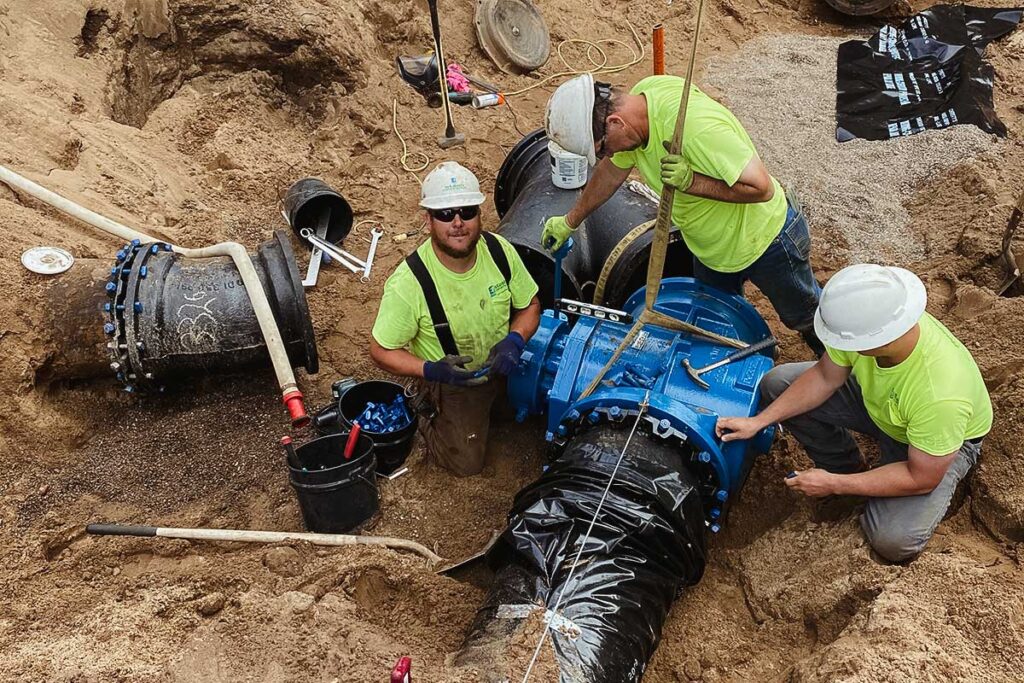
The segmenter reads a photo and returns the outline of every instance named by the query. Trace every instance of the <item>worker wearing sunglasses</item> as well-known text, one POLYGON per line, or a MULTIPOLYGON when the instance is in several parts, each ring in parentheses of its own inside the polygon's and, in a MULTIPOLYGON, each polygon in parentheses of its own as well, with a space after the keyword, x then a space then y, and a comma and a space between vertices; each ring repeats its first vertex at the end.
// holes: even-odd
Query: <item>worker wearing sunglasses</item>
POLYGON ((421 199, 431 236, 399 266, 388 279, 372 333, 369 355, 379 367, 393 374, 420 379, 420 389, 431 398, 437 411, 424 430, 430 460, 460 476, 476 475, 484 468, 491 406, 504 388, 503 378, 517 366, 524 347, 539 325, 540 305, 536 295, 538 288, 515 249, 503 238, 482 230, 479 206, 486 200, 473 173, 455 162, 440 163, 423 181, 421 199))

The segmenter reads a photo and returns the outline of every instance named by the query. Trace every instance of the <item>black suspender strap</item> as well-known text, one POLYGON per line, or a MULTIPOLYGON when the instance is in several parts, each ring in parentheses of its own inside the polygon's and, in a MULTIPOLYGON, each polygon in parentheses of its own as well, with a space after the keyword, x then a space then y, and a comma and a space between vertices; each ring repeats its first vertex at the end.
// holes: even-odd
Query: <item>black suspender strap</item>
MULTIPOLYGON (((435 333, 445 355, 461 355, 459 351, 450 327, 450 323, 441 301, 434 281, 417 251, 413 251, 405 260, 420 285, 424 295, 435 333)), ((510 286, 511 272, 509 261, 497 237, 489 232, 481 232, 491 257, 504 278, 507 286, 510 286)), ((510 315, 513 308, 510 301, 510 315)))
POLYGON ((511 321, 514 310, 511 299, 511 287, 510 283, 511 275, 510 264, 498 238, 492 232, 483 232, 482 235, 492 259, 502 275, 504 279, 510 295, 509 308, 509 321, 511 321))
POLYGON ((449 321, 441 301, 435 284, 417 251, 413 251, 405 260, 419 283, 423 292, 437 338, 445 355, 460 355, 453 335, 451 331, 449 321))
POLYGON ((482 234, 492 259, 498 268, 504 278, 506 285, 510 286, 511 274, 510 265, 507 256, 502 247, 498 238, 491 232, 483 232, 482 234))

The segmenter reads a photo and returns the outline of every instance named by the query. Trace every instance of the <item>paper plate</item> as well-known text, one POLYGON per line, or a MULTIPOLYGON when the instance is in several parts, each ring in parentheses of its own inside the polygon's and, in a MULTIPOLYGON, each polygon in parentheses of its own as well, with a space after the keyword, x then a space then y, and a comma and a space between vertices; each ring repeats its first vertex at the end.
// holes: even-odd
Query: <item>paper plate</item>
POLYGON ((28 249, 21 255, 21 263, 29 270, 37 274, 52 275, 67 271, 74 262, 74 257, 67 251, 57 247, 42 246, 28 249))

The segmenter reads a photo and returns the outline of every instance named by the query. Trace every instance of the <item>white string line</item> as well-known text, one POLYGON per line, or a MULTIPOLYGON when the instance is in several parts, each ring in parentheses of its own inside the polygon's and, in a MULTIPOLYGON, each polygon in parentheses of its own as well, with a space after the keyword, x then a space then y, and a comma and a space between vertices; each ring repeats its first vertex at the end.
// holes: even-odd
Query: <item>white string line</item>
MULTIPOLYGON (((555 605, 551 610, 552 615, 557 614, 558 609, 561 604, 567 588, 577 567, 587 542, 599 516, 604 503, 609 492, 626 451, 645 411, 649 404, 650 391, 647 392, 642 402, 635 422, 619 456, 597 507, 586 532, 581 540, 579 549, 557 599, 555 605)), ((550 628, 546 624, 523 679, 523 683, 528 683, 529 678, 550 628)))

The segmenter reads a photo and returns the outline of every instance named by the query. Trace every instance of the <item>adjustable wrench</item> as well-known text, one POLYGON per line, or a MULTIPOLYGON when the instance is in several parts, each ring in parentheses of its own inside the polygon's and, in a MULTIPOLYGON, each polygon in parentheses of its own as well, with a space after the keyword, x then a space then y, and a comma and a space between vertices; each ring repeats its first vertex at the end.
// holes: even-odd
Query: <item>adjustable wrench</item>
POLYGON ((365 263, 365 267, 361 281, 366 282, 368 281, 374 259, 377 246, 380 239, 383 235, 383 230, 377 228, 371 229, 371 242, 365 263))

